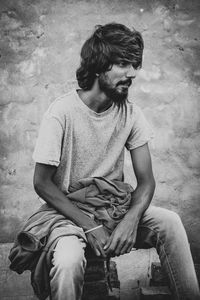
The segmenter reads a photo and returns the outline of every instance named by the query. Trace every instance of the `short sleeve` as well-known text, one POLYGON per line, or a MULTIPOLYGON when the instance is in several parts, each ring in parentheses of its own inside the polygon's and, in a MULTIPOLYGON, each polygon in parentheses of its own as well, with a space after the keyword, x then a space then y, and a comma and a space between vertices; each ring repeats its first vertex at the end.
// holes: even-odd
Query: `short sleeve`
POLYGON ((42 121, 39 131, 39 133, 33 155, 33 158, 35 162, 51 165, 58 166, 60 162, 62 144, 63 136, 63 129, 62 125, 59 120, 55 117, 51 115, 45 114, 42 121))
POLYGON ((132 150, 145 144, 151 140, 154 136, 153 130, 152 129, 146 119, 143 113, 139 107, 137 106, 135 106, 135 112, 133 125, 130 133, 125 145, 128 150, 132 150))

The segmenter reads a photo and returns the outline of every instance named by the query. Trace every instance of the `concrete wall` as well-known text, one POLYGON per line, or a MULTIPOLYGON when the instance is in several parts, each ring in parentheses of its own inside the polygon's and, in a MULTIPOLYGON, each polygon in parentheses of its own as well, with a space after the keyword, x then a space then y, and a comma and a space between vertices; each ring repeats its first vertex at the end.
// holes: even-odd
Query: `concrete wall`
MULTIPOLYGON (((32 188, 32 179, 34 164, 31 157, 40 121, 44 112, 51 102, 58 96, 69 90, 75 81, 75 71, 79 63, 79 54, 82 43, 90 34, 96 24, 104 24, 111 21, 120 22, 134 27, 142 32, 145 41, 144 64, 130 93, 132 99, 143 108, 145 114, 155 131, 156 136, 151 146, 154 171, 157 182, 157 189, 153 200, 155 204, 172 209, 180 214, 188 233, 195 261, 200 263, 200 208, 199 201, 200 195, 199 172, 200 162, 199 157, 200 141, 198 132, 200 127, 199 108, 200 55, 198 55, 200 48, 200 1, 175 0, 167 1, 143 0, 139 1, 110 1, 30 0, 0 0, 0 92, 0 137, 1 141, 0 154, 0 171, 1 191, 0 242, 11 242, 22 222, 38 207, 40 203, 32 188)), ((125 167, 127 180, 131 182, 133 176, 129 159, 127 158, 125 167)))

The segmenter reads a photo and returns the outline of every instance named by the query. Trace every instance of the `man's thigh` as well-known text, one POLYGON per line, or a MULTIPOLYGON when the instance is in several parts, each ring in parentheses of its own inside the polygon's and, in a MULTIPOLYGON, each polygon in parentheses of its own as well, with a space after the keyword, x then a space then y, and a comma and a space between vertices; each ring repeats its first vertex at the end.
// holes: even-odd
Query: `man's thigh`
POLYGON ((152 206, 150 206, 144 213, 139 223, 137 234, 137 236, 135 246, 137 248, 147 248, 156 247, 156 243, 158 239, 158 235, 160 239, 161 238, 165 236, 170 232, 171 232, 178 227, 177 226, 181 225, 182 224, 178 215, 174 212, 164 208, 152 206))

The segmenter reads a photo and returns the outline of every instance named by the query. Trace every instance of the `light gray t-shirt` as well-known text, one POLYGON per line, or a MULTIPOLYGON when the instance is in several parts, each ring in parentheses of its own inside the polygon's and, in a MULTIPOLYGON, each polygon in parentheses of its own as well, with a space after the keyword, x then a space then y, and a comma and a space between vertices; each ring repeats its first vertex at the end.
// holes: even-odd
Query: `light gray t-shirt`
POLYGON ((33 156, 34 162, 57 166, 57 170, 54 179, 56 184, 64 193, 68 193, 68 186, 80 179, 90 177, 105 177, 111 180, 115 179, 122 180, 124 163, 124 153, 125 147, 129 150, 142 146, 150 140, 152 136, 152 131, 143 114, 139 107, 135 103, 127 102, 123 108, 119 108, 114 104, 108 109, 101 113, 97 113, 90 109, 79 97, 75 90, 58 98, 52 103, 43 118, 40 129, 33 156))

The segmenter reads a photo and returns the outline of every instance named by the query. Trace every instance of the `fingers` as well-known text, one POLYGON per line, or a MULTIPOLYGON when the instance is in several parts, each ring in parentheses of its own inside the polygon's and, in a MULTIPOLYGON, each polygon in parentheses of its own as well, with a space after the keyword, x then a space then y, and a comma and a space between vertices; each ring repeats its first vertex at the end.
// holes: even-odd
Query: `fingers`
POLYGON ((99 247, 93 247, 94 253, 95 251, 96 256, 99 256, 106 257, 106 255, 104 251, 102 251, 104 250, 100 248, 102 247, 97 246, 99 247))
POLYGON ((127 244, 123 247, 122 247, 120 255, 121 254, 122 255, 126 253, 130 253, 130 252, 133 247, 133 243, 130 244, 132 245, 127 245, 127 244))
POLYGON ((106 254, 108 254, 108 253, 112 256, 118 256, 122 255, 126 253, 129 253, 133 247, 133 246, 132 242, 130 247, 130 245, 125 243, 126 244, 120 244, 120 242, 114 250, 112 247, 112 246, 107 250, 106 254))
MULTIPOLYGON (((108 244, 105 245, 104 249, 107 255, 113 256, 117 255, 116 252, 116 250, 120 241, 121 240, 117 239, 112 236, 111 236, 109 241, 108 244)), ((120 249, 120 244, 119 247, 120 249)))
POLYGON ((101 256, 105 258, 106 256, 106 254, 103 248, 100 244, 99 242, 96 243, 97 247, 97 251, 101 254, 98 256, 101 256))
POLYGON ((101 245, 101 243, 97 240, 96 239, 92 234, 88 234, 88 241, 90 245, 94 251, 97 256, 98 256, 106 257, 105 250, 104 252, 103 245, 101 245))
POLYGON ((94 248, 93 247, 94 253, 95 251, 96 256, 100 256, 101 254, 98 249, 94 248))
POLYGON ((124 246, 124 242, 122 241, 118 241, 118 242, 115 248, 114 252, 116 256, 117 256, 121 255, 121 251, 124 246))
POLYGON ((103 235, 103 233, 102 235, 100 229, 99 232, 92 232, 87 234, 89 244, 90 244, 94 251, 97 256, 103 256, 101 257, 112 256, 118 256, 127 253, 129 253, 133 247, 135 242, 135 235, 131 235, 125 234, 126 235, 119 234, 119 232, 114 231, 108 239, 103 235))
POLYGON ((134 241, 133 237, 130 237, 128 240, 127 238, 123 239, 119 237, 112 237, 112 235, 109 242, 104 248, 104 249, 107 255, 114 256, 118 256, 127 253, 129 253, 133 247, 135 242, 134 241))
POLYGON ((105 251, 110 247, 112 240, 110 237, 106 243, 103 248, 105 251))
POLYGON ((125 242, 123 246, 122 248, 121 246, 120 255, 126 254, 124 253, 129 253, 132 249, 134 247, 135 241, 135 237, 132 236, 128 238, 125 242))

